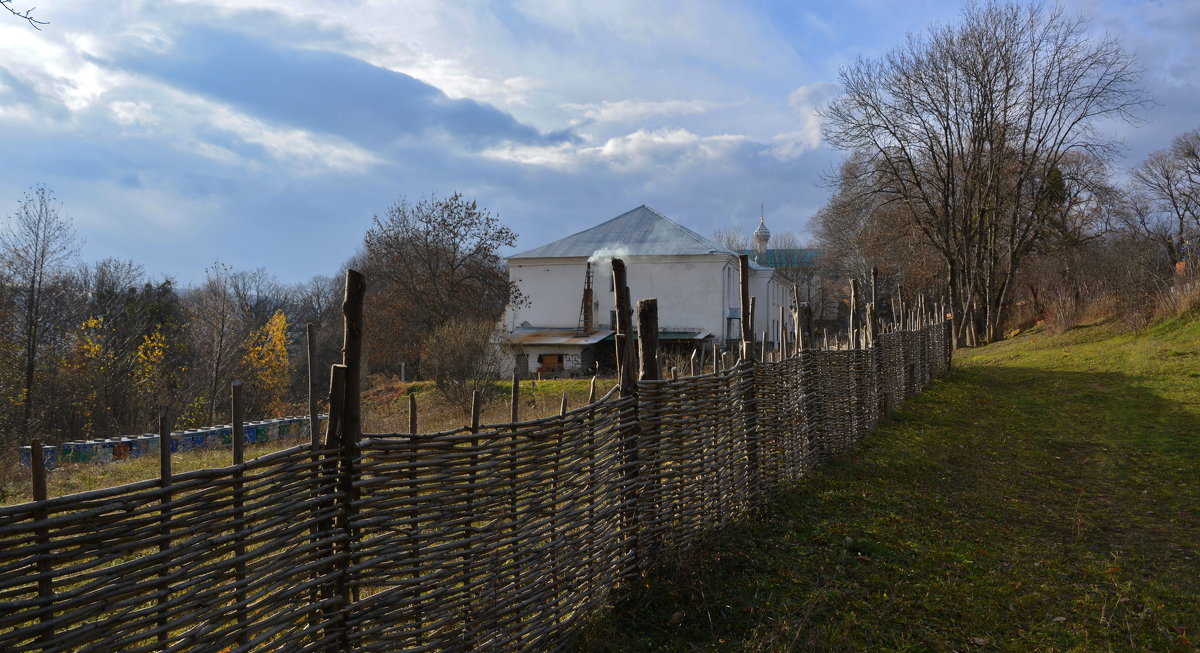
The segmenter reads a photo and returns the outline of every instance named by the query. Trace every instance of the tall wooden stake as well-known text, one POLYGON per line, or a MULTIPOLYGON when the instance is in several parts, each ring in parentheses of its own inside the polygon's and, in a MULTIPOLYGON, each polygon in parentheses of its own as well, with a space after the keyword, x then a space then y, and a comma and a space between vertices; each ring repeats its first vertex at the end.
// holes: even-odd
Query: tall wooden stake
POLYGON ((639 341, 639 380, 657 380, 661 378, 660 374, 658 356, 658 307, 656 298, 639 299, 637 312, 639 341))
MULTIPOLYGON (((170 549, 170 512, 167 507, 171 501, 170 487, 172 478, 170 440, 170 429, 168 421, 168 411, 166 406, 160 406, 158 413, 158 431, 160 454, 160 487, 164 489, 160 502, 163 507, 160 513, 161 524, 159 550, 162 555, 170 549)), ((165 608, 169 595, 169 566, 164 564, 160 576, 163 580, 157 602, 160 612, 156 625, 159 631, 157 639, 161 648, 165 648, 169 635, 170 614, 165 608)))
POLYGON ((880 308, 879 303, 878 278, 878 268, 873 266, 871 269, 871 301, 868 307, 869 312, 868 325, 869 341, 874 342, 879 333, 880 308))
MULTIPOLYGON (((53 612, 49 605, 53 595, 52 572, 50 561, 50 537, 48 529, 39 526, 35 533, 38 548, 46 553, 37 557, 36 567, 38 574, 37 586, 39 598, 48 603, 39 619, 43 629, 38 638, 38 642, 44 644, 41 650, 49 650, 50 643, 53 639, 53 626, 49 624, 53 618, 53 612)), ((42 505, 48 498, 48 492, 43 447, 39 439, 33 439, 30 444, 32 493, 34 502, 42 505)), ((43 524, 49 518, 48 511, 42 506, 35 513, 35 520, 43 524)))
MULTIPOLYGON (((336 531, 348 532, 349 509, 347 505, 349 498, 345 488, 349 480, 344 478, 339 463, 341 457, 343 436, 347 367, 341 364, 333 364, 330 373, 329 415, 323 446, 328 452, 322 467, 322 490, 331 494, 336 507, 334 521, 322 520, 320 527, 326 537, 336 538, 336 531)), ((349 539, 347 536, 341 546, 331 545, 327 550, 330 560, 325 572, 333 579, 330 586, 331 593, 344 606, 350 603, 349 586, 347 576, 349 563, 349 539)), ((331 605, 326 610, 325 621, 330 624, 339 650, 350 651, 349 635, 345 623, 346 611, 331 605)))
POLYGON ((739 270, 741 325, 741 332, 740 355, 744 358, 750 358, 752 354, 753 331, 752 316, 749 282, 749 256, 742 253, 739 257, 739 270))
POLYGON ((793 308, 792 312, 794 333, 793 336, 793 355, 798 355, 802 348, 801 323, 800 317, 801 313, 801 306, 799 290, 799 285, 793 285, 792 289, 793 293, 793 308))
POLYGON ((346 376, 344 414, 343 443, 346 455, 351 458, 357 454, 357 444, 361 437, 361 365, 364 330, 364 299, 366 288, 365 279, 361 272, 349 268, 346 273, 345 294, 343 305, 344 331, 343 354, 343 363, 346 367, 346 376))
POLYGON ((308 404, 310 439, 310 447, 312 451, 317 451, 319 443, 319 424, 316 379, 317 346, 315 325, 307 322, 305 330, 306 331, 308 404))
MULTIPOLYGON (((639 462, 640 456, 636 402, 634 402, 633 414, 627 419, 621 419, 618 427, 621 433, 621 456, 626 486, 621 498, 621 524, 625 539, 623 543, 627 551, 634 554, 639 550, 639 537, 638 481, 640 474, 639 462)), ((620 259, 615 258, 611 261, 615 296, 617 321, 616 346, 619 365, 619 394, 622 399, 634 398, 637 392, 636 373, 633 363, 632 312, 624 262, 620 259)))
POLYGON ((408 417, 409 433, 414 435, 417 433, 418 423, 418 414, 415 393, 410 392, 408 395, 408 417))
POLYGON ((757 297, 752 295, 750 298, 748 323, 750 331, 750 337, 748 341, 747 349, 745 357, 749 360, 753 360, 756 352, 754 350, 754 331, 756 311, 757 297))
POLYGON ((244 527, 241 523, 244 517, 243 474, 241 467, 244 462, 244 418, 243 385, 241 381, 233 381, 232 386, 233 454, 234 474, 235 481, 232 500, 234 512, 234 521, 239 524, 234 528, 237 535, 234 548, 235 566, 235 585, 234 600, 239 606, 236 610, 236 621, 238 625, 237 639, 239 646, 245 646, 248 640, 245 626, 247 614, 244 604, 246 595, 245 586, 245 541, 242 535, 244 527))
POLYGON ((512 376, 510 406, 510 423, 516 424, 519 420, 520 380, 515 370, 512 376))
POLYGON ((854 341, 855 333, 858 326, 857 316, 858 308, 858 281, 855 279, 850 279, 849 319, 847 332, 848 338, 852 343, 854 341))
POLYGON ((620 259, 613 259, 611 263, 616 297, 617 327, 616 339, 618 364, 620 383, 620 392, 622 396, 630 396, 636 392, 636 373, 632 365, 633 356, 632 325, 632 308, 627 283, 625 262, 620 259))

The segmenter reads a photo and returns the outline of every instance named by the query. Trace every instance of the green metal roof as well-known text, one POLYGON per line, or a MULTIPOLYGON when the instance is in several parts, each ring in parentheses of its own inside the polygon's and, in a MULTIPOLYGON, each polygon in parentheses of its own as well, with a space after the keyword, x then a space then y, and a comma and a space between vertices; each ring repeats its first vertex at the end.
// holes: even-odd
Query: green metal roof
POLYGON ((750 255, 750 260, 772 268, 805 267, 814 267, 821 253, 821 249, 811 248, 792 248, 788 249, 768 249, 762 256, 755 250, 742 250, 737 253, 750 255))

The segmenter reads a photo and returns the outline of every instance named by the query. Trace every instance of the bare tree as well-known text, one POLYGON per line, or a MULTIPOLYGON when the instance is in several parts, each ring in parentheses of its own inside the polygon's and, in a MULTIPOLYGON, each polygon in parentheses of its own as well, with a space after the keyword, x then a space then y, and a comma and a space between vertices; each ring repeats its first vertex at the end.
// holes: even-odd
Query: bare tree
POLYGON ((522 300, 515 284, 511 283, 498 250, 515 244, 517 235, 492 214, 457 193, 445 198, 427 197, 414 204, 402 199, 374 222, 365 237, 364 265, 373 283, 367 317, 372 326, 368 333, 371 367, 378 371, 397 372, 402 361, 421 366, 420 343, 437 328, 455 319, 499 320, 507 303, 522 300))
POLYGON ((226 396, 224 389, 230 381, 238 360, 236 352, 251 327, 244 323, 231 282, 232 268, 218 261, 205 270, 205 282, 185 295, 194 368, 203 368, 205 375, 203 390, 195 389, 207 402, 207 423, 213 423, 217 412, 217 406, 222 405, 226 396))
POLYGON ((783 232, 772 233, 769 245, 773 249, 798 249, 803 247, 800 239, 793 231, 781 231, 783 232))
POLYGON ((751 249, 753 241, 751 234, 733 227, 728 227, 719 229, 712 234, 712 240, 716 243, 734 252, 745 251, 751 249))
POLYGON ((1132 182, 1136 193, 1125 224, 1162 245, 1171 263, 1183 260, 1187 256, 1197 256, 1200 237, 1200 128, 1176 136, 1170 148, 1154 152, 1133 171, 1132 182))
POLYGON ((1137 84, 1141 73, 1128 53, 1114 37, 1089 35, 1085 18, 1068 16, 1060 9, 988 2, 965 7, 960 24, 931 27, 925 35, 910 35, 904 44, 877 60, 860 59, 840 71, 844 94, 824 111, 826 138, 836 146, 868 153, 874 165, 863 168, 883 202, 899 206, 929 245, 940 254, 956 322, 956 336, 992 340, 1002 337, 999 329, 1011 300, 1009 292, 1021 263, 1054 226, 1069 193, 1063 171, 1070 157, 1085 155, 1103 163, 1117 151, 1117 143, 1099 130, 1100 120, 1129 119, 1148 102, 1137 84))
POLYGON ((23 386, 20 399, 22 406, 20 424, 28 425, 36 397, 35 384, 39 362, 39 349, 47 336, 43 310, 61 286, 53 282, 68 272, 67 263, 77 254, 79 245, 72 220, 61 212, 61 206, 47 186, 38 186, 27 191, 16 212, 9 219, 4 231, 0 233, 0 255, 15 292, 15 302, 21 313, 19 337, 22 354, 23 386))

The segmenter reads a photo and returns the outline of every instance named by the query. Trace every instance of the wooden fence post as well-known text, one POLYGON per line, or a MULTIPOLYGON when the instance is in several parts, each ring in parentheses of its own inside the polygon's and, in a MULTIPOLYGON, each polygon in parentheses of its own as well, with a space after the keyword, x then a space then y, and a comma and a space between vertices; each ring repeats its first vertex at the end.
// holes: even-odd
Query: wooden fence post
POLYGON ((330 495, 334 510, 333 520, 320 520, 321 532, 334 540, 327 549, 329 560, 324 576, 329 582, 327 589, 329 598, 338 601, 325 612, 327 625, 333 632, 337 650, 350 651, 349 635, 346 624, 350 602, 346 576, 350 544, 347 525, 348 511, 344 505, 348 499, 341 476, 339 461, 342 449, 346 376, 346 365, 335 364, 331 366, 328 421, 323 446, 327 453, 322 466, 322 489, 330 495))
POLYGON ((756 310, 757 296, 751 296, 748 311, 749 315, 748 319, 749 337, 747 343, 745 355, 745 359, 750 360, 755 360, 755 353, 754 345, 755 335, 754 331, 756 310))
MULTIPOLYGON (((354 512, 354 502, 358 497, 358 491, 354 484, 355 476, 355 461, 359 454, 359 442, 361 438, 361 364, 364 333, 364 300, 366 289, 365 276, 355 269, 347 269, 343 307, 344 336, 342 354, 346 371, 343 425, 341 432, 341 474, 343 489, 345 493, 346 527, 347 537, 353 540, 356 534, 352 527, 354 512)), ((357 583, 350 583, 351 597, 358 601, 359 589, 357 583)), ((347 559, 346 564, 351 567, 354 561, 347 559)))
POLYGON ((793 322, 793 355, 798 355, 802 348, 801 313, 801 304, 798 284, 794 284, 792 288, 793 300, 793 308, 792 312, 793 322))
MULTIPOLYGON (((308 401, 309 445, 312 477, 315 483, 313 492, 319 492, 320 474, 317 466, 319 462, 318 452, 321 447, 321 438, 318 405, 317 372, 317 355, 316 329, 314 323, 306 323, 305 329, 306 341, 306 362, 308 401)), ((315 633, 319 623, 319 614, 312 610, 309 614, 309 627, 315 633)), ((315 581, 310 598, 314 604, 320 601, 320 587, 315 581)), ((314 542, 319 540, 321 535, 319 525, 314 522, 311 532, 314 542)), ((315 569, 311 577, 313 581, 318 579, 320 571, 315 569)))
POLYGON ((626 267, 623 260, 614 258, 611 263, 613 274, 618 326, 616 337, 619 371, 621 382, 621 396, 636 394, 636 372, 633 366, 632 323, 632 306, 627 284, 626 267))
POLYGON ((738 257, 739 263, 740 305, 741 317, 740 321, 741 333, 740 354, 743 359, 749 359, 752 355, 753 329, 752 320, 753 320, 749 286, 749 260, 748 255, 743 254, 738 257))
POLYGON ((857 315, 858 309, 858 283, 857 279, 850 279, 849 318, 847 331, 848 339, 852 344, 849 348, 855 348, 855 336, 858 325, 857 315))
MULTIPOLYGON (((169 490, 172 479, 170 441, 170 428, 168 420, 168 412, 166 406, 160 406, 158 416, 158 431, 160 454, 160 486, 164 491, 160 501, 162 508, 160 515, 161 524, 159 550, 160 555, 165 559, 170 546, 170 512, 168 508, 172 498, 169 490)), ((169 578, 169 564, 164 562, 160 573, 163 583, 160 587, 157 603, 160 610, 158 621, 156 626, 160 631, 157 637, 160 647, 165 648, 169 637, 170 622, 169 613, 165 607, 168 601, 170 591, 169 578)))
POLYGON ((237 641, 240 648, 246 646, 247 634, 245 629, 246 615, 245 598, 245 543, 243 535, 244 503, 243 491, 244 487, 242 466, 244 462, 244 418, 243 385, 242 381, 233 381, 231 407, 233 432, 232 436, 234 475, 233 498, 235 541, 234 551, 235 563, 235 578, 234 601, 236 606, 235 615, 237 626, 237 641))
MULTIPOLYGON (((654 381, 662 379, 658 355, 658 307, 656 298, 640 299, 637 306, 637 316, 639 339, 639 381, 654 381)), ((658 471, 661 463, 657 429, 640 421, 642 417, 639 405, 638 421, 639 456, 648 471, 648 476, 645 481, 648 486, 643 490, 649 492, 649 497, 638 500, 637 509, 649 508, 654 511, 652 519, 659 519, 658 471)), ((658 538, 654 538, 649 543, 647 563, 653 560, 659 544, 658 538)), ((649 390, 645 396, 639 395, 639 404, 655 395, 653 390, 649 390)))
MULTIPOLYGON (((53 639, 53 628, 50 624, 53 618, 52 600, 53 592, 50 541, 49 531, 45 526, 39 526, 36 530, 35 537, 40 553, 36 554, 36 563, 38 596, 42 603, 42 613, 39 620, 43 627, 36 640, 43 645, 43 650, 49 647, 53 639)), ((39 439, 34 438, 30 444, 30 456, 32 492, 34 503, 43 504, 48 498, 48 492, 43 447, 39 439)), ((48 511, 43 507, 39 507, 34 517, 37 522, 44 523, 48 518, 48 511)))
POLYGON ((658 357, 658 307, 656 298, 639 299, 637 312, 639 340, 639 380, 659 380, 661 376, 658 357))
POLYGON ((779 307, 779 317, 778 321, 776 350, 779 355, 778 360, 783 360, 786 356, 786 336, 788 332, 786 325, 786 308, 782 303, 779 307))
POLYGON ((306 358, 308 395, 308 404, 310 439, 310 447, 312 451, 317 451, 319 439, 316 435, 319 431, 319 420, 317 404, 316 372, 317 354, 316 332, 315 325, 311 323, 307 323, 305 328, 307 357, 306 358))
MULTIPOLYGON (((625 470, 624 487, 621 502, 621 529, 624 533, 624 543, 629 549, 634 570, 641 566, 638 558, 640 533, 638 514, 638 501, 640 477, 637 408, 635 400, 630 416, 621 420, 619 427, 621 434, 622 463, 625 470)), ((626 276, 626 268, 623 260, 616 258, 611 261, 617 317, 617 331, 615 339, 619 364, 619 394, 622 399, 635 398, 637 393, 635 370, 633 369, 632 310, 626 276)))
POLYGON ((512 376, 511 393, 510 418, 510 423, 514 424, 519 421, 519 416, 520 380, 515 370, 512 376))
POLYGON ((880 312, 878 282, 878 268, 873 266, 871 269, 871 300, 869 308, 873 317, 868 319, 870 331, 870 337, 872 341, 878 336, 880 325, 880 312))

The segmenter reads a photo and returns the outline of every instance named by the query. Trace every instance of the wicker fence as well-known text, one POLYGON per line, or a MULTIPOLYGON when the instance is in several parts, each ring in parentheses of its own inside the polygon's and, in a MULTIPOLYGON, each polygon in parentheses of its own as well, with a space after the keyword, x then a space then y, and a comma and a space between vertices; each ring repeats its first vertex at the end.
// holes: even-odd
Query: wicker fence
POLYGON ((554 418, 423 435, 370 435, 348 448, 295 447, 237 465, 0 509, 0 650, 476 650, 550 649, 565 643, 575 628, 620 598, 623 588, 667 552, 682 550, 771 498, 823 458, 853 446, 886 413, 948 369, 949 329, 945 323, 880 335, 867 350, 807 350, 777 363, 744 362, 728 370, 675 380, 640 382, 635 396, 612 393, 587 406, 554 418))

